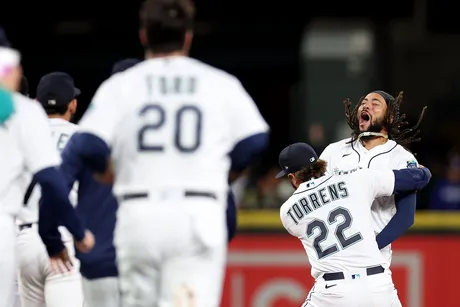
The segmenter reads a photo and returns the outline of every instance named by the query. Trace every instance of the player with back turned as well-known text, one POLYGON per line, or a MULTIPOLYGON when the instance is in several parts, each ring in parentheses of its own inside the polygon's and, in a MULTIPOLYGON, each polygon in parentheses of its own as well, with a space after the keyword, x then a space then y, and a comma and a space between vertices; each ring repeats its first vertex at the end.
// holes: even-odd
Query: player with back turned
POLYGON ((393 171, 389 170, 383 171, 356 168, 344 174, 326 175, 327 162, 318 158, 314 150, 306 143, 297 143, 289 146, 280 153, 279 160, 282 169, 277 178, 287 175, 296 191, 282 206, 280 210, 281 221, 288 232, 299 239, 305 248, 312 268, 311 273, 316 282, 303 306, 320 307, 324 306, 351 307, 389 307, 402 306, 395 292, 391 276, 384 267, 386 260, 379 250, 375 237, 371 206, 375 198, 414 191, 423 188, 429 182, 431 175, 427 168, 411 168, 393 171))
MULTIPOLYGON (((78 205, 76 209, 77 213, 84 218, 87 228, 94 234, 96 241, 94 248, 88 253, 81 253, 77 251, 76 255, 80 262, 80 271, 83 277, 82 282, 85 300, 87 307, 116 307, 121 305, 115 249, 113 242, 114 231, 116 222, 116 213, 118 209, 118 204, 112 192, 112 186, 98 182, 94 178, 94 173, 71 154, 72 143, 63 150, 61 169, 65 176, 69 187, 73 186, 74 182, 78 182, 78 205)), ((139 63, 138 59, 126 59, 113 64, 112 74, 119 73, 139 63)))
POLYGON ((111 168, 115 179, 113 191, 119 200, 115 238, 119 275, 123 306, 183 306, 219 307, 223 282, 227 247, 227 235, 225 213, 229 184, 266 148, 268 141, 268 127, 253 101, 236 78, 222 71, 187 56, 193 34, 194 6, 189 0, 147 0, 142 7, 140 15, 141 22, 140 37, 146 52, 146 60, 127 71, 115 75, 101 85, 80 124, 82 133, 74 135, 70 151, 96 172, 105 174, 99 178, 109 179, 111 168))
MULTIPOLYGON (((347 122, 352 130, 353 137, 328 145, 319 158, 327 162, 327 172, 331 174, 335 173, 339 174, 358 167, 380 170, 390 170, 417 167, 417 161, 412 153, 402 147, 417 140, 418 127, 423 117, 425 107, 417 123, 413 128, 406 128, 405 114, 399 113, 403 97, 402 91, 396 98, 383 91, 378 90, 372 92, 361 98, 358 104, 353 109, 349 100, 345 100, 347 122)), ((376 199, 372 207, 372 214, 374 221, 374 229, 378 245, 386 261, 384 266, 387 270, 390 266, 392 257, 391 243, 407 231, 414 221, 416 205, 416 193, 408 193, 376 199)))
POLYGON ((16 242, 17 229, 15 220, 20 210, 29 180, 31 174, 41 187, 42 197, 47 203, 46 210, 54 213, 51 219, 61 221, 70 231, 83 250, 92 247, 92 243, 76 215, 68 199, 68 194, 61 175, 56 168, 60 161, 59 156, 54 146, 45 112, 36 102, 18 93, 13 93, 19 89, 21 75, 20 56, 19 52, 11 48, 2 30, 0 30, 0 86, 2 90, 0 94, 0 157, 0 217, 0 222, 2 238, 0 245, 2 256, 0 260, 0 307, 9 307, 13 306, 14 281, 17 273, 16 266, 16 242))
MULTIPOLYGON (((22 307, 50 307, 69 306, 82 307, 84 301, 78 262, 75 258, 74 246, 72 237, 65 227, 60 227, 59 231, 64 239, 66 249, 70 255, 68 259, 75 265, 68 271, 58 267, 58 263, 54 259, 50 262, 47 251, 37 231, 38 221, 38 211, 40 196, 40 188, 32 182, 24 195, 24 207, 18 220, 20 231, 17 240, 17 248, 19 261, 20 283, 22 307)), ((49 118, 49 122, 56 151, 59 152, 63 150, 68 140, 77 131, 78 126, 70 122, 77 109, 77 97, 80 93, 79 89, 75 87, 74 82, 71 76, 62 72, 53 72, 43 76, 39 81, 36 100, 42 105, 49 118)), ((74 189, 71 198, 75 206, 76 197, 74 189)), ((55 257, 55 253, 51 252, 50 256, 55 257)))

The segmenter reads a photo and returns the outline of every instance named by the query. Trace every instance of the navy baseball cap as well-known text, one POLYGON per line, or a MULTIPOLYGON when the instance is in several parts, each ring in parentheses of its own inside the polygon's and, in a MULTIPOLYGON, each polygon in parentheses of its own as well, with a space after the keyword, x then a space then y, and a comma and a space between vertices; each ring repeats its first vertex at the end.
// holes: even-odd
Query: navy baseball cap
POLYGON ((52 107, 57 106, 66 105, 72 100, 78 96, 82 92, 77 88, 75 87, 73 78, 66 73, 60 72, 54 72, 43 76, 40 80, 37 89, 37 100, 45 107, 52 107))
POLYGON ((279 156, 279 163, 282 170, 277 174, 275 178, 280 178, 290 173, 294 173, 300 170, 304 167, 306 167, 317 161, 318 157, 314 149, 308 144, 298 142, 300 143, 295 143, 288 146, 282 150, 279 156))
POLYGON ((140 60, 132 58, 128 58, 117 62, 113 65, 111 74, 113 75, 113 74, 117 73, 122 72, 132 67, 141 62, 140 60))

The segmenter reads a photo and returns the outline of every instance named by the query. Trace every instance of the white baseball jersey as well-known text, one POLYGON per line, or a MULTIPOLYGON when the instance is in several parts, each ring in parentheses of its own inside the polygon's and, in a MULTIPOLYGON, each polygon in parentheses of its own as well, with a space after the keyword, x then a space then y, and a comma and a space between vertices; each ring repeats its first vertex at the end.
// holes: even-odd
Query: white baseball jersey
MULTIPOLYGON (((59 154, 62 151, 67 143, 68 139, 72 136, 73 133, 77 131, 78 126, 63 119, 57 118, 49 118, 49 125, 51 129, 51 133, 54 144, 53 148, 54 147, 59 154)), ((38 223, 38 206, 41 195, 41 190, 39 185, 36 185, 33 190, 27 203, 21 210, 18 218, 17 223, 19 224, 38 223)), ((76 188, 79 186, 77 185, 71 192, 69 196, 71 203, 75 206, 77 201, 76 188)), ((29 176, 30 180, 32 180, 32 176, 29 176)))
POLYGON ((46 168, 56 166, 61 162, 52 140, 51 132, 45 112, 38 103, 20 94, 13 94, 13 98, 15 106, 15 112, 12 116, 5 124, 0 126, 0 213, 6 213, 16 216, 20 210, 22 205, 24 194, 30 182, 30 174, 34 174, 46 168))
POLYGON ((112 148, 112 158, 116 180, 114 186, 115 194, 143 190, 147 191, 166 188, 174 190, 180 188, 221 193, 225 199, 228 188, 228 173, 230 166, 229 153, 238 142, 252 135, 265 132, 269 129, 253 101, 236 78, 220 70, 188 57, 175 56, 164 58, 149 59, 124 72, 115 75, 103 83, 97 92, 90 107, 80 123, 81 131, 93 133, 105 141, 112 148))
POLYGON ((283 205, 280 210, 281 222, 290 234, 300 239, 305 249, 312 267, 312 275, 316 280, 322 273, 333 272, 351 272, 355 269, 370 267, 383 264, 384 260, 375 239, 373 220, 370 208, 374 199, 379 197, 392 195, 394 188, 395 178, 392 171, 378 171, 366 169, 357 169, 346 175, 329 175, 303 183, 283 205))
MULTIPOLYGON (((356 141, 352 143, 348 143, 350 139, 344 140, 330 144, 323 152, 319 158, 327 162, 327 174, 339 174, 358 167, 380 170, 396 170, 411 167, 417 167, 418 163, 414 156, 404 148, 392 140, 388 140, 385 144, 377 146, 370 150, 365 149, 360 142, 356 141)), ((374 231, 376 235, 381 232, 395 214, 396 210, 394 196, 380 198, 375 200, 372 207, 372 215, 374 222, 374 231)), ((391 244, 381 250, 385 260, 384 268, 389 268, 392 259, 391 244)))

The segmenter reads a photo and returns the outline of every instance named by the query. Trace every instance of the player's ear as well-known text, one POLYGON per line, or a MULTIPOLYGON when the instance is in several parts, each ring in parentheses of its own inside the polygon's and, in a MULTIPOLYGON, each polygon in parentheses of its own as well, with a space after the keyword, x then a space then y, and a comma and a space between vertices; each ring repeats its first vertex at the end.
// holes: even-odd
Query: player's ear
POLYGON ((145 28, 140 28, 139 31, 139 37, 141 44, 143 47, 147 47, 148 45, 147 34, 145 28))
POLYGON ((77 99, 74 98, 70 103, 68 108, 71 114, 75 114, 76 113, 77 105, 77 99))
POLYGON ((184 44, 184 51, 188 53, 191 47, 192 42, 193 38, 193 31, 187 31, 185 35, 184 44))
POLYGON ((296 189, 297 189, 299 184, 298 184, 297 180, 294 175, 295 174, 290 173, 287 175, 290 181, 292 186, 296 189))

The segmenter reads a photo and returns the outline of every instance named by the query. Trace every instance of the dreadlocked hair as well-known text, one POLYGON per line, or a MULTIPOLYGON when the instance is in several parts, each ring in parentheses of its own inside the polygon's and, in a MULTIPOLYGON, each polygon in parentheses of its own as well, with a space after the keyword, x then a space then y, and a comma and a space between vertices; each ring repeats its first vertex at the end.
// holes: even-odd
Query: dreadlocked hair
MULTIPOLYGON (((396 98, 392 98, 388 103, 387 111, 384 120, 383 125, 387 130, 388 138, 394 141, 400 145, 404 146, 410 143, 417 142, 422 139, 418 136, 420 132, 418 129, 424 116, 427 106, 423 107, 417 123, 413 127, 402 129, 408 125, 406 118, 406 114, 401 114, 400 109, 403 99, 403 92, 401 91, 396 98)), ((352 139, 348 142, 351 143, 357 140, 360 133, 359 126, 359 122, 357 114, 360 106, 365 97, 363 95, 360 99, 357 105, 353 108, 350 99, 344 99, 346 121, 352 132, 352 139)))

